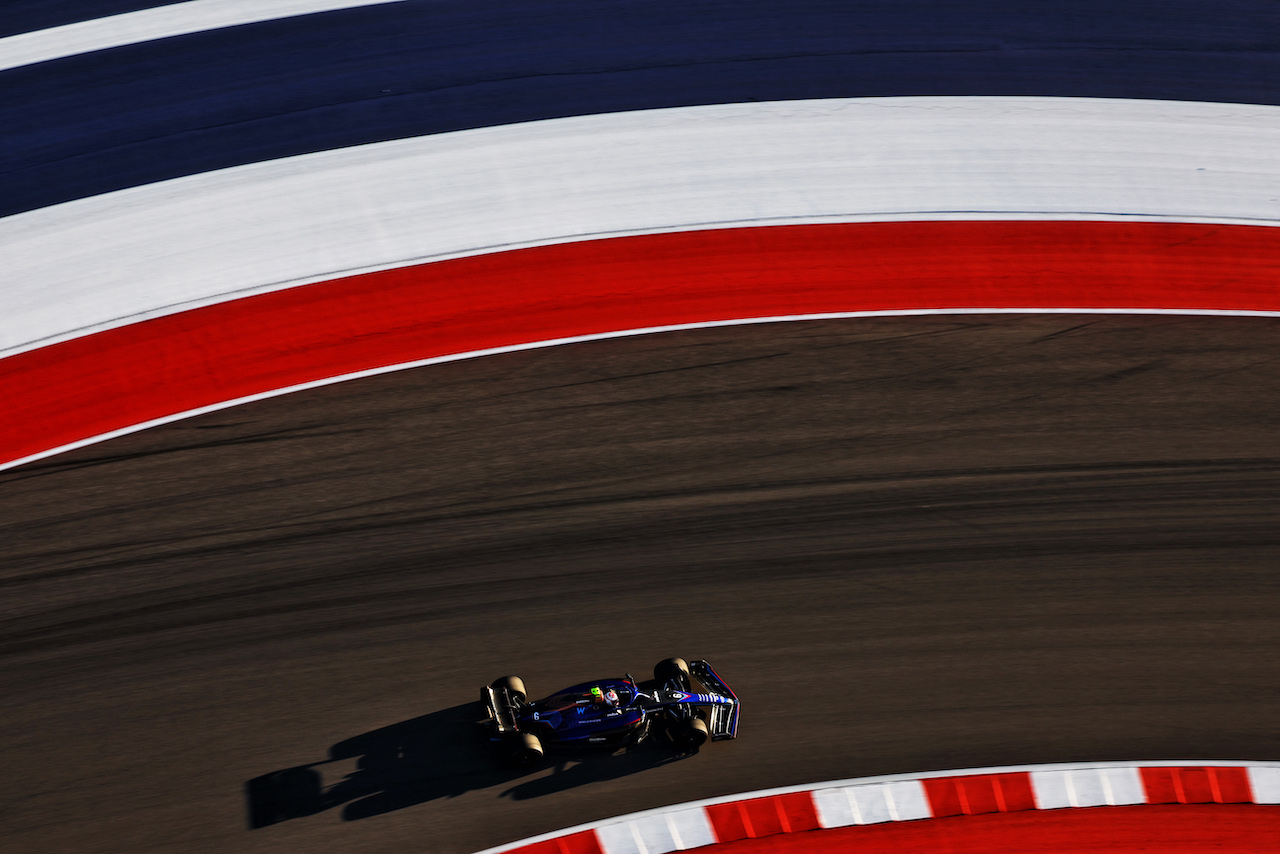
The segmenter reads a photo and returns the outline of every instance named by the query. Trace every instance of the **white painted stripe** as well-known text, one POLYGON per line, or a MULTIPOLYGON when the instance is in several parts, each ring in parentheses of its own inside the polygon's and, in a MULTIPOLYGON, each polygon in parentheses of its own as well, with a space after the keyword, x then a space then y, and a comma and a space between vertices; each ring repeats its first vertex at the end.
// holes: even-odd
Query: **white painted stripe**
POLYGON ((662 854, 713 844, 717 841, 704 809, 700 806, 667 810, 596 826, 597 837, 605 854, 662 854))
POLYGON ((853 787, 836 788, 815 790, 812 794, 813 801, 820 826, 827 828, 866 824, 859 801, 852 791, 853 787))
POLYGON ((1253 802, 1257 804, 1280 804, 1280 767, 1253 766, 1248 768, 1248 774, 1253 796, 1253 802))
POLYGON ((6 311, 0 319, 0 353, 7 355, 88 332, 241 296, 357 273, 514 248, 604 237, 732 226, 929 219, 1123 219, 1280 224, 1280 107, 1097 99, 991 98, 886 98, 782 102, 645 111, 544 121, 375 144, 238 167, 80 200, 0 220, 0 268, 6 272, 6 311))
MULTIPOLYGON (((71 443, 7 462, 0 461, 0 472, 105 441, 193 417, 295 392, 397 371, 456 361, 583 342, 697 329, 759 324, 862 317, 991 314, 1134 314, 1257 317, 1280 317, 1280 312, 1220 310, 990 308, 936 309, 846 312, 749 318, 633 329, 547 340, 431 358, 345 374, 221 402, 155 419, 71 443)), ((920 779, 963 773, 988 773, 987 772, 943 772, 919 775, 920 779)), ((806 786, 768 792, 764 794, 806 791, 806 786)), ((1246 763, 1223 762, 1223 766, 1242 765, 1246 763)), ((1188 765, 1188 762, 1170 762, 1165 765, 1188 765)), ((1008 770, 1029 770, 1029 765, 1008 770)), ((1145 763, 1154 767, 1163 763, 1145 763)))
POLYGON ((825 828, 930 818, 932 814, 923 785, 917 779, 898 782, 815 789, 812 794, 820 825, 825 828))
POLYGON ((192 0, 183 2, 6 37, 0 39, 0 71, 68 56, 180 35, 295 16, 347 8, 403 2, 403 0, 192 0))
POLYGON ((1222 760, 1159 760, 1139 762, 1124 761, 1003 766, 885 775, 767 789, 659 808, 629 815, 575 826, 483 850, 476 854, 502 854, 530 845, 635 819, 660 815, 671 810, 679 811, 801 792, 877 784, 917 781, 931 779, 1026 772, 1063 771, 1089 769, 1128 769, 1150 767, 1245 767, 1251 777, 1262 770, 1280 772, 1280 761, 1222 760))
POLYGON ((673 837, 680 851, 716 843, 718 841, 704 808, 700 807, 693 809, 675 811, 667 814, 673 826, 673 837), (678 836, 674 833, 678 829, 678 836))
POLYGON ((1145 803, 1145 790, 1137 767, 1084 767, 1065 770, 1039 770, 1031 772, 1032 786, 1037 808, 1046 809, 1124 805, 1145 803))

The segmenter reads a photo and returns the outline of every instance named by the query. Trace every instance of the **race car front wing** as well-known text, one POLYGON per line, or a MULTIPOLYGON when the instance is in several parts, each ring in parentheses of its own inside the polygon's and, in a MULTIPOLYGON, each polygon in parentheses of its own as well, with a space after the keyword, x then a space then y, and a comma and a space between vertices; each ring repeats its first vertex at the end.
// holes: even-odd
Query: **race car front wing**
POLYGON ((710 691, 733 701, 729 703, 710 706, 708 728, 712 742, 736 738, 740 707, 740 702, 734 693, 705 660, 689 661, 689 672, 710 691))

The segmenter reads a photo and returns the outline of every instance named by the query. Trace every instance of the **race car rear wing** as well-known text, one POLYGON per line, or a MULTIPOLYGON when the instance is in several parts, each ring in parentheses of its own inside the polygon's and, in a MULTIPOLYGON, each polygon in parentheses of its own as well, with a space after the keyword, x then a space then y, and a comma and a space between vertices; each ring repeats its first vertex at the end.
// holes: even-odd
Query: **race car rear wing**
POLYGON ((689 670, 694 677, 712 692, 731 699, 731 704, 710 706, 708 727, 712 741, 732 739, 736 737, 739 716, 740 702, 734 693, 705 660, 689 661, 689 670))
POLYGON ((487 708, 490 722, 493 724, 497 737, 519 732, 515 714, 515 705, 505 689, 496 689, 490 686, 485 686, 482 690, 482 700, 487 708))

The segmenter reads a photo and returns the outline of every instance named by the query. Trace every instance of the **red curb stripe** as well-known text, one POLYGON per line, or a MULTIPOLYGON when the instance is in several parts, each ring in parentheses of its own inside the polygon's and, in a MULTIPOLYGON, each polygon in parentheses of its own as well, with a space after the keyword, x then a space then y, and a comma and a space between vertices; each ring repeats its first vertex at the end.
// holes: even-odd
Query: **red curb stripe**
POLYGON ((705 811, 718 841, 725 842, 748 838, 758 838, 777 834, 819 829, 820 825, 809 792, 800 792, 708 806, 705 811))
POLYGON ((587 830, 565 836, 526 845, 512 850, 509 854, 604 854, 594 830, 587 830))
POLYGON ((177 414, 333 377, 465 352, 654 326, 834 312, 1006 308, 1055 308, 1280 311, 1280 228, 1167 223, 1023 222, 908 222, 772 227, 664 234, 565 244, 460 259, 313 284, 215 305, 105 331, 0 360, 0 393, 8 416, 0 421, 0 464, 177 414))
POLYGON ((1004 774, 963 776, 927 779, 922 781, 933 815, 937 817, 1019 811, 1036 809, 1030 774, 1025 771, 1004 774))
POLYGON ((785 814, 788 832, 796 832, 812 830, 820 828, 820 824, 810 792, 801 792, 777 796, 776 801, 780 814, 785 814))
POLYGON ((1252 803, 1253 795, 1246 769, 1237 767, 1143 767, 1141 773, 1148 804, 1252 803))

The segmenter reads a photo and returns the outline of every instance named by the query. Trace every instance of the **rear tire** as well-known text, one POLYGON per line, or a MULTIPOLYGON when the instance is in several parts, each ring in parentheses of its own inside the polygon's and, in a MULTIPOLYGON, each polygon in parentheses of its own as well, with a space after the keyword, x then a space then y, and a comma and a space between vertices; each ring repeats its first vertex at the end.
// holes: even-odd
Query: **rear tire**
POLYGON ((662 683, 674 679, 683 687, 687 688, 690 683, 690 672, 687 662, 681 658, 669 658, 658 663, 654 668, 654 678, 662 683))
POLYGON ((506 690, 513 701, 519 703, 523 703, 527 701, 527 693, 523 682, 518 676, 506 676, 492 682, 491 687, 496 691, 506 690))
POLYGON ((511 755, 511 763, 517 768, 529 768, 540 764, 544 757, 544 750, 539 738, 533 734, 523 733, 516 737, 513 744, 514 749, 511 755))

